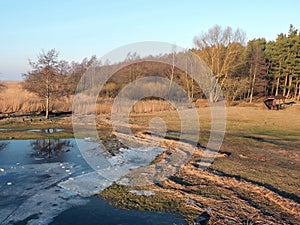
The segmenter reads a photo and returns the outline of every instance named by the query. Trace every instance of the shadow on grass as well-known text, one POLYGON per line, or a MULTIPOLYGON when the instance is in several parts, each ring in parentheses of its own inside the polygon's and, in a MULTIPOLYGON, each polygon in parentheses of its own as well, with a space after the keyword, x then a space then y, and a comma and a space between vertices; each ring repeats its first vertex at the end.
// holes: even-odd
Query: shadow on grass
POLYGON ((257 181, 255 181, 242 177, 239 175, 229 174, 219 170, 208 168, 207 170, 212 173, 219 176, 234 178, 239 181, 244 181, 260 186, 264 187, 285 198, 287 198, 294 201, 298 203, 300 203, 300 197, 294 194, 290 193, 280 190, 269 184, 257 181))
MULTIPOLYGON (((289 146, 289 147, 293 144, 291 143, 295 143, 300 140, 295 139, 287 138, 283 140, 284 139, 269 138, 265 138, 257 136, 247 135, 239 135, 237 136, 243 138, 247 139, 256 140, 254 141, 262 142, 275 145, 282 146, 289 146)), ((298 144, 297 144, 294 146, 298 146, 298 144)))

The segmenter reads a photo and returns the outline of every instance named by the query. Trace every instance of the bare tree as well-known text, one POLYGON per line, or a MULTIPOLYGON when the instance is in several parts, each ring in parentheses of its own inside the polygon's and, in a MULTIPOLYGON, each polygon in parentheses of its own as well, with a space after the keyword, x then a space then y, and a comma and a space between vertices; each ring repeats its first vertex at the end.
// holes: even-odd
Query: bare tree
MULTIPOLYGON (((94 64, 97 60, 96 56, 92 56, 90 59, 86 58, 83 59, 81 63, 73 62, 71 62, 70 68, 70 72, 68 78, 68 83, 69 89, 71 92, 72 95, 74 93, 81 78, 83 74, 87 71, 90 66, 94 64)), ((83 81, 83 84, 86 85, 90 85, 91 87, 96 84, 93 84, 93 78, 91 75, 90 80, 83 81)))
POLYGON ((242 62, 241 61, 240 56, 243 51, 244 47, 245 33, 239 29, 237 29, 234 32, 230 26, 224 29, 217 25, 210 29, 206 32, 197 37, 195 37, 194 42, 198 49, 196 52, 200 57, 209 67, 213 73, 213 77, 209 97, 212 102, 218 100, 220 94, 216 88, 218 82, 220 85, 222 89, 225 84, 227 78, 235 73, 237 69, 241 66, 242 62))
POLYGON ((36 62, 29 60, 29 64, 32 68, 31 71, 23 75, 25 80, 24 79, 23 88, 36 94, 43 102, 45 106, 45 115, 47 119, 49 118, 50 102, 55 99, 69 94, 68 89, 66 85, 66 72, 64 72, 66 66, 66 62, 58 60, 58 52, 54 49, 46 52, 42 51, 38 56, 38 58, 36 62))
POLYGON ((245 50, 245 61, 247 65, 249 72, 249 81, 250 79, 249 86, 248 94, 247 98, 249 98, 249 102, 251 103, 252 102, 255 90, 256 83, 259 78, 261 79, 262 76, 266 74, 267 70, 266 63, 266 58, 263 51, 266 41, 265 39, 255 39, 250 41, 249 41, 245 50))

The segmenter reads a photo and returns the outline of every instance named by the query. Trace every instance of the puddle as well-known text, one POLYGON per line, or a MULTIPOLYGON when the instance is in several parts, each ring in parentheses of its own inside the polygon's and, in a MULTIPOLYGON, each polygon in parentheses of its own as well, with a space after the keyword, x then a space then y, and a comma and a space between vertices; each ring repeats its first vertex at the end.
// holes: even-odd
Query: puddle
POLYGON ((56 133, 64 131, 64 129, 58 128, 49 128, 47 129, 38 129, 26 130, 26 132, 36 132, 47 133, 51 133, 49 134, 53 133, 56 133))
POLYGON ((0 128, 0 131, 10 131, 15 129, 7 128, 0 128))
POLYGON ((181 132, 176 131, 172 131, 168 130, 167 133, 168 134, 174 136, 180 136, 181 134, 181 132))
POLYGON ((34 129, 26 130, 11 128, 0 128, 0 131, 16 131, 31 132, 35 132, 48 133, 52 134, 50 133, 56 133, 64 131, 64 129, 59 128, 55 128, 39 129, 34 129))

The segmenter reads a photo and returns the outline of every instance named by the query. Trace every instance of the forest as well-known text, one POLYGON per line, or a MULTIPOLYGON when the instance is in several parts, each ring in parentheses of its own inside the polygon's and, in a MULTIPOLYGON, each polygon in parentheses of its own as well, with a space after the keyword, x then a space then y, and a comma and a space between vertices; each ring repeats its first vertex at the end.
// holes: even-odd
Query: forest
MULTIPOLYGON (((229 27, 223 28, 217 24, 207 31, 202 33, 194 38, 194 48, 186 50, 194 53, 202 59, 212 72, 215 82, 219 84, 228 105, 232 105, 239 101, 251 102, 256 101, 262 101, 265 97, 281 95, 288 99, 300 100, 300 32, 291 24, 288 32, 279 34, 276 40, 268 41, 264 38, 255 38, 245 43, 246 33, 240 29, 233 29, 229 27)), ((176 68, 172 62, 176 58, 184 57, 181 52, 174 52, 167 55, 149 56, 142 58, 136 53, 129 52, 125 60, 114 64, 109 62, 100 62, 95 55, 80 62, 70 62, 60 59, 57 49, 40 52, 36 60, 29 60, 30 70, 23 74, 22 88, 38 97, 40 101, 30 103, 38 104, 37 108, 46 112, 46 118, 56 103, 66 98, 70 102, 79 81, 88 68, 96 63, 99 70, 108 71, 121 64, 123 68, 111 77, 101 90, 99 95, 102 100, 114 98, 125 85, 139 78, 155 74, 169 79, 177 83, 184 88, 191 102, 195 101, 200 98, 208 98, 195 81, 187 73, 193 66, 193 62, 186 58, 186 72, 176 68), (170 64, 162 64, 151 62, 152 58, 169 58, 170 64), (140 59, 139 63, 134 62, 140 59)), ((20 106, 13 109, 2 97, 2 113, 15 113, 21 110, 20 106)), ((95 85, 96 77, 91 76, 88 80, 81 81, 85 86, 95 85)), ((215 93, 207 100, 215 102, 221 98, 220 93, 215 93)), ((160 87, 158 83, 148 84, 159 91, 160 87)), ((5 91, 5 83, 1 82, 1 91, 5 91)))

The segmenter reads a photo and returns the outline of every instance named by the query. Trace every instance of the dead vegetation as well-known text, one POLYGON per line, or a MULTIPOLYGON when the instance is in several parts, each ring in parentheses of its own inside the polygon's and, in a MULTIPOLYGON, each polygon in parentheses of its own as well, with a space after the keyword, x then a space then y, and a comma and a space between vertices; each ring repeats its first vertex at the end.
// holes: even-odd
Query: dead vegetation
MULTIPOLYGON (((15 115, 22 114, 34 113, 38 113, 44 110, 44 105, 42 101, 34 94, 27 91, 22 88, 22 81, 6 81, 2 83, 7 87, 1 92, 0 105, 0 115, 3 114, 15 115)), ((72 97, 63 97, 56 100, 51 106, 52 111, 70 111, 72 106, 72 97)))
MULTIPOLYGON (((6 87, 1 94, 0 103, 0 114, 14 114, 39 113, 45 109, 43 102, 34 94, 27 91, 22 88, 22 82, 18 81, 7 81, 2 83, 4 83, 6 87)), ((107 114, 111 113, 111 110, 114 103, 113 99, 108 98, 106 99, 100 98, 95 104, 95 99, 89 96, 79 96, 77 96, 83 104, 78 106, 79 111, 77 112, 88 114, 92 113, 101 114, 107 114)), ((133 107, 132 111, 135 113, 146 113, 153 112, 174 110, 173 106, 167 101, 159 100, 142 100, 137 102, 131 107, 133 107)), ((53 102, 51 106, 51 111, 65 112, 72 110, 73 97, 72 96, 68 97, 62 97, 53 102)), ((118 106, 115 110, 120 111, 123 109, 118 106)))
MULTIPOLYGON (((299 108, 295 107, 282 111, 268 111, 261 105, 250 107, 227 107, 228 118, 227 125, 227 132, 220 152, 212 165, 204 171, 198 168, 203 153, 202 148, 195 149, 194 155, 186 166, 182 167, 180 171, 168 179, 151 186, 137 187, 131 187, 113 186, 105 191, 102 197, 110 200, 111 204, 121 207, 133 209, 175 212, 185 217, 190 224, 194 224, 196 218, 208 215, 207 224, 298 224, 300 220, 300 202, 299 181, 300 169, 298 148, 300 141, 298 130, 300 124, 295 119, 299 113, 299 108), (132 189, 150 189, 156 192, 158 197, 141 197, 128 192, 132 189), (160 196, 164 197, 162 202, 160 196), (159 205, 159 209, 154 206, 159 205)), ((159 112, 144 114, 131 114, 130 125, 136 136, 149 139, 153 138, 145 132, 151 118, 159 116, 165 121, 169 130, 180 131, 180 122, 176 112, 159 112)), ((209 108, 199 108, 200 122, 202 130, 200 137, 201 146, 205 146, 209 133, 211 122, 209 108)), ((160 146, 168 148, 170 152, 178 144, 176 139, 161 140, 160 146)), ((169 157, 165 153, 162 158, 169 157)))

